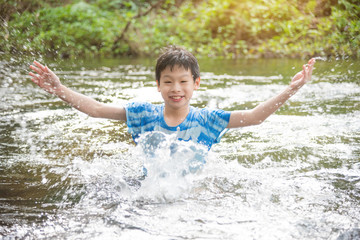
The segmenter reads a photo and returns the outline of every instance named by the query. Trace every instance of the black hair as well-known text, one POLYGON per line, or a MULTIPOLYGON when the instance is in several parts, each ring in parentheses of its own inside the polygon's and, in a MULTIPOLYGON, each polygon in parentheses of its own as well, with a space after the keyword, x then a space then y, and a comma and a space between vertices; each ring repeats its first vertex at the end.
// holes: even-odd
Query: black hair
POLYGON ((186 70, 190 69, 193 77, 194 81, 198 78, 200 77, 200 70, 198 62, 194 55, 190 53, 190 52, 183 48, 178 46, 169 46, 165 48, 164 47, 163 52, 157 60, 157 62, 155 70, 155 76, 156 80, 158 80, 160 85, 160 79, 161 73, 166 67, 170 66, 170 70, 172 71, 175 65, 181 66, 182 67, 186 70))

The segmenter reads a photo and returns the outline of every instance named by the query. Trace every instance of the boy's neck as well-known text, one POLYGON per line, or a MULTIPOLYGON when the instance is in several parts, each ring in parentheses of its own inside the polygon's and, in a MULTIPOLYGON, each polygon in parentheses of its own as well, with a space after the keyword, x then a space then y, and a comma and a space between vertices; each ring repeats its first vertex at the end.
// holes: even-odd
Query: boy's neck
POLYGON ((190 109, 190 106, 188 105, 185 107, 178 109, 173 109, 165 105, 164 110, 164 119, 167 125, 171 127, 180 125, 186 118, 189 113, 190 109))

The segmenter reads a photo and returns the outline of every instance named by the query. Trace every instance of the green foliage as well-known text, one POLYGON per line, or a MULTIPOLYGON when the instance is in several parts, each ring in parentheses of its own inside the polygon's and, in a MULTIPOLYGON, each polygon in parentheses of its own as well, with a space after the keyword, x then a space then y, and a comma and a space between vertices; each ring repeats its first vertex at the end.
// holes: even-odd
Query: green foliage
POLYGON ((65 57, 69 56, 86 55, 96 52, 101 54, 111 52, 112 43, 116 33, 124 27, 122 19, 117 15, 109 11, 102 11, 98 8, 81 1, 74 4, 53 8, 47 8, 39 9, 35 14, 26 12, 17 17, 17 21, 11 21, 8 26, 9 32, 8 40, 6 45, 1 47, 10 51, 14 49, 25 52, 53 53, 57 53, 65 57))
POLYGON ((347 56, 360 57, 360 8, 355 0, 340 0, 336 1, 316 0, 246 0, 242 1, 232 0, 166 0, 161 2, 160 8, 151 8, 158 1, 142 0, 106 0, 70 1, 67 5, 57 6, 54 1, 22 0, 24 1, 8 1, 6 14, 12 11, 12 15, 3 20, 0 33, 0 51, 7 53, 19 52, 46 54, 50 53, 67 57, 103 55, 157 55, 162 47, 170 44, 183 45, 198 56, 231 58, 252 57, 290 57, 305 58, 316 55, 327 56, 347 56), (325 7, 330 10, 324 13, 319 11, 325 7), (35 3, 28 8, 30 2, 35 3))

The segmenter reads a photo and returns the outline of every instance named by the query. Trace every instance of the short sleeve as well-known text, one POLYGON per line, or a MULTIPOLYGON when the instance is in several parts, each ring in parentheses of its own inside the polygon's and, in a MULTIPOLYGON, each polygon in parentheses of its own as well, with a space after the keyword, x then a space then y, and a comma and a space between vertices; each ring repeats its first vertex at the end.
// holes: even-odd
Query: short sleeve
POLYGON ((127 122, 126 123, 128 127, 128 132, 133 136, 134 140, 139 136, 139 134, 154 130, 155 125, 158 120, 159 116, 159 110, 158 106, 149 103, 137 102, 128 103, 125 107, 127 122))
POLYGON ((203 110, 207 113, 205 115, 206 127, 209 135, 213 138, 213 142, 215 143, 219 143, 221 139, 222 136, 227 132, 226 128, 229 122, 231 113, 230 111, 226 111, 218 109, 214 110, 209 109, 205 109, 203 110))

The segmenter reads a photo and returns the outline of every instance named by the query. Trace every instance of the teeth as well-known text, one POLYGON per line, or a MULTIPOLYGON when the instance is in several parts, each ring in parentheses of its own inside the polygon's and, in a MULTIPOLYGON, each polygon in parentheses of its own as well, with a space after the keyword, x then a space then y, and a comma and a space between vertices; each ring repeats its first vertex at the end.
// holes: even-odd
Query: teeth
POLYGON ((175 100, 182 98, 180 97, 172 97, 173 99, 177 99, 175 100))

